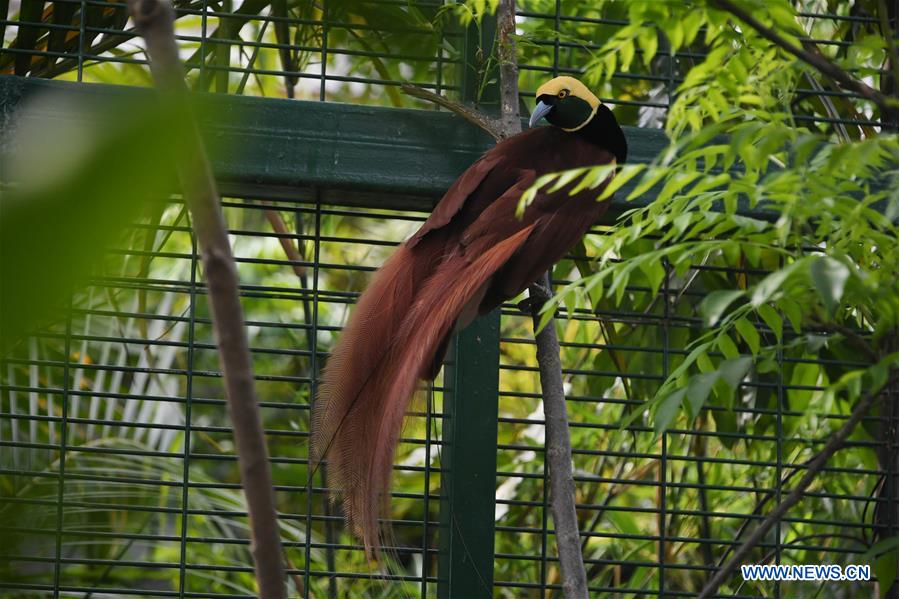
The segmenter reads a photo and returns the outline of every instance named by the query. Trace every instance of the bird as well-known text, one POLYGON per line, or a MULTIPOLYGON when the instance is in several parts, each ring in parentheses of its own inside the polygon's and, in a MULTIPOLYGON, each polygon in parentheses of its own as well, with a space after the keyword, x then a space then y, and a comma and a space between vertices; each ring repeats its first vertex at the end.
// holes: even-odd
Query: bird
POLYGON ((571 195, 572 187, 541 189, 521 215, 515 215, 520 198, 542 175, 582 167, 625 164, 628 143, 611 109, 575 77, 558 76, 539 86, 528 129, 495 145, 458 177, 420 228, 406 240, 378 270, 359 299, 323 369, 312 411, 310 460, 313 467, 327 460, 327 483, 333 502, 341 502, 348 529, 362 541, 368 559, 377 559, 385 532, 379 525, 379 517, 388 512, 392 467, 405 413, 419 382, 433 380, 438 374, 453 333, 522 292, 574 246, 605 211, 610 200, 596 201, 602 189, 585 189, 571 195), (543 118, 550 126, 534 126, 543 118))

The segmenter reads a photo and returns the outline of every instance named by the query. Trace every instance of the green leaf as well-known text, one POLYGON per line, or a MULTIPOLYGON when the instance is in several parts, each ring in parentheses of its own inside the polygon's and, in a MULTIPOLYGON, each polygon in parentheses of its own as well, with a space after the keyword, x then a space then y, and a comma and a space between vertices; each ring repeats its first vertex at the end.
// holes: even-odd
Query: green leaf
POLYGON ((751 357, 742 356, 735 358, 726 360, 721 363, 718 369, 719 376, 728 386, 735 390, 737 389, 754 361, 751 357))
POLYGON ((556 174, 554 183, 548 188, 548 193, 555 193, 579 178, 584 176, 587 173, 588 169, 582 168, 577 168, 560 172, 556 174))
POLYGON ((627 39, 622 41, 619 48, 619 52, 620 70, 627 72, 629 69, 635 53, 635 47, 632 40, 627 39))
POLYGON ((520 218, 523 216, 526 209, 536 198, 537 193, 542 189, 557 179, 558 175, 553 173, 539 177, 522 195, 518 202, 516 209, 516 217, 520 218))
POLYGON ((739 352, 736 345, 729 335, 725 332, 721 332, 717 338, 717 343, 719 348, 727 359, 733 359, 739 357, 739 352))
POLYGON ((888 552, 899 550, 899 535, 881 540, 873 545, 863 554, 859 558, 859 563, 868 563, 874 558, 888 552))
MULTIPOLYGON (((729 409, 716 409, 711 412, 716 425, 716 430, 720 433, 733 433, 737 432, 737 424, 736 415, 733 410, 729 409)), ((718 437, 722 444, 729 449, 732 449, 735 444, 737 439, 729 434, 720 434, 718 437)))
POLYGON ((771 273, 762 280, 754 289, 751 295, 751 305, 756 308, 767 301, 776 293, 780 290, 783 285, 789 278, 805 261, 799 260, 771 273))
POLYGON ((658 33, 654 27, 642 27, 638 33, 638 38, 641 49, 643 52, 643 58, 644 66, 649 67, 657 51, 658 45, 658 33))
POLYGON ((716 290, 708 294, 703 300, 700 305, 700 313, 703 315, 706 326, 711 327, 716 326, 721 317, 730 305, 738 298, 742 296, 744 292, 740 290, 716 290))
POLYGON ((801 333, 802 315, 802 309, 799 303, 791 298, 782 298, 777 304, 787 317, 795 333, 801 333))
POLYGON ((879 584, 881 598, 887 597, 891 588, 895 582, 897 573, 897 559, 899 559, 899 551, 894 550, 883 554, 874 560, 873 568, 874 574, 879 584))
POLYGON ((740 335, 746 342, 753 354, 756 355, 759 353, 760 345, 760 337, 756 327, 746 318, 744 317, 739 319, 735 322, 735 326, 740 335))
POLYGON ((828 313, 833 314, 838 306, 845 290, 846 283, 850 275, 850 270, 845 264, 828 256, 824 256, 812 261, 810 268, 810 274, 813 283, 827 309, 828 313))
POLYGON ((185 149, 185 134, 178 116, 152 101, 138 101, 125 105, 110 101, 88 106, 60 94, 37 101, 34 116, 28 105, 18 113, 17 151, 0 165, 0 172, 16 174, 17 187, 4 192, 0 202, 0 295, 0 352, 7 350, 31 329, 47 320, 85 280, 110 246, 121 241, 128 225, 140 215, 147 200, 161 200, 177 188, 175 162, 185 149), (77 115, 66 127, 45 119, 52 110, 77 115))
POLYGON ((706 401, 713 386, 718 379, 718 374, 714 372, 696 375, 691 377, 686 389, 687 404, 689 417, 691 420, 699 414, 706 401))
POLYGON ((653 295, 657 294, 660 287, 665 278, 666 272, 660 260, 654 257, 650 257, 640 261, 639 265, 640 269, 648 279, 653 295))
MULTIPOLYGON (((644 170, 646 166, 642 164, 636 165, 625 165, 615 174, 613 179, 603 189, 597 200, 600 201, 612 196, 615 192, 644 170)), ((602 178, 604 182, 606 177, 602 178)), ((601 180, 597 185, 602 182, 601 180)))
POLYGON ((776 310, 768 304, 763 304, 757 308, 758 314, 774 334, 778 342, 781 342, 783 330, 783 320, 776 310))
POLYGON ((686 388, 682 388, 674 391, 661 400, 653 416, 654 436, 657 439, 667 430, 677 414, 686 393, 686 388))
POLYGON ((627 201, 631 201, 647 192, 658 183, 663 178, 668 174, 668 169, 662 168, 655 168, 647 171, 635 188, 631 192, 626 199, 627 201))

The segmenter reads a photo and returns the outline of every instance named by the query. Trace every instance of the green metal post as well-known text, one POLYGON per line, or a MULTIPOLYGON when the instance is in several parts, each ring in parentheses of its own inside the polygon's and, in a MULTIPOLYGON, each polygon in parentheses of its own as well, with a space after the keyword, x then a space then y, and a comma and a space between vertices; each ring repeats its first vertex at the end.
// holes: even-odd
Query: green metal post
MULTIPOLYGON (((437 593, 440 599, 470 599, 493 596, 494 543, 498 397, 499 385, 499 340, 500 312, 496 310, 480 318, 455 336, 445 367, 444 380, 443 437, 437 593)), ((465 33, 464 66, 459 76, 462 101, 477 104, 479 109, 491 113, 499 109, 498 73, 487 71, 496 61, 489 59, 493 51, 497 23, 493 16, 485 16, 478 25, 471 25, 465 33)))
POLYGON ((443 599, 471 599, 479 597, 492 597, 494 544, 498 377, 499 369, 499 309, 478 319, 455 337, 445 368, 445 379, 439 546, 438 581, 438 598, 443 599))

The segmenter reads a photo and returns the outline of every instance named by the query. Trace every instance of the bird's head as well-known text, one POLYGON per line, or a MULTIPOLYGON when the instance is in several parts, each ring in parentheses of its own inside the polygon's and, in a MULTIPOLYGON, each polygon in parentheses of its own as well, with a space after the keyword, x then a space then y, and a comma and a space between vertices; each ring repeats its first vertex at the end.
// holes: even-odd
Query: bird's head
POLYGON ((547 82, 537 89, 536 96, 537 104, 530 118, 529 126, 533 127, 544 116, 549 123, 566 131, 577 131, 589 123, 596 113, 602 102, 580 81, 570 76, 559 76, 547 82))

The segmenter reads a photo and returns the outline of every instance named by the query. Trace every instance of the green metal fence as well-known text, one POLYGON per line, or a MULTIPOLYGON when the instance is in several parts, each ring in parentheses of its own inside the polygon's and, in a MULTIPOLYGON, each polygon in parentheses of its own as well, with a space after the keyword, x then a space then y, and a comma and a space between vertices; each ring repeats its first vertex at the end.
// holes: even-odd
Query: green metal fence
MULTIPOLYGON (((322 477, 307 472, 308 415, 319 370, 365 278, 414 229, 446 187, 490 144, 484 134, 399 93, 402 80, 489 106, 495 94, 490 58, 491 20, 466 29, 438 17, 443 2, 374 1, 313 3, 177 1, 179 38, 194 89, 215 92, 220 116, 202 123, 208 136, 225 141, 213 159, 237 258, 289 569, 289 593, 295 597, 546 597, 560 588, 543 458, 543 419, 529 319, 510 303, 458 335, 443 374, 413 406, 397 458, 393 521, 398 559, 389 570, 374 570, 328 503, 322 477), (276 212, 289 230, 273 230, 269 213, 276 212), (296 247, 300 261, 285 256, 282 240, 296 247)), ((195 242, 180 198, 174 197, 136 224, 129 244, 113 252, 86 289, 72 296, 70 313, 0 363, 0 594, 11 597, 244 597, 253 595, 247 526, 195 242)), ((722 269, 711 260, 680 276, 670 273, 657 297, 636 282, 629 290, 629 308, 598 305, 560 325, 583 541, 591 592, 596 596, 692 596, 749 524, 759 520, 804 465, 796 456, 825 442, 802 408, 818 396, 821 371, 840 368, 784 353, 770 372, 744 384, 746 400, 732 409, 710 404, 695 426, 674 428, 655 443, 649 425, 620 426, 621 418, 650 397, 703 325, 696 312, 706 277, 751 282, 765 274, 756 269, 722 269)), ((23 122, 16 110, 44 89, 88 99, 145 92, 85 83, 149 84, 140 42, 126 25, 125 5, 117 2, 24 0, 1 15, 0 98, 4 139, 23 122)), ((819 485, 761 547, 758 561, 847 563, 865 550, 852 539, 870 539, 890 471, 857 450, 838 457, 819 485)), ((550 74, 578 73, 594 48, 627 21, 617 6, 548 0, 519 6, 521 85, 525 99, 550 74)), ((632 162, 648 162, 665 144, 658 126, 684 70, 698 55, 681 52, 657 59, 641 73, 622 73, 600 94, 627 126, 632 162)), ((836 30, 867 18, 841 11, 806 16, 836 30)), ((733 596, 782 596, 779 584, 743 586, 733 596)), ((554 271, 557 284, 572 276, 576 262, 567 259, 554 271)), ((847 418, 836 406, 822 406, 818 422, 847 418)), ((797 116, 829 128, 829 120, 797 106, 797 116)), ((808 103, 829 92, 808 88, 808 103)), ((840 126, 870 126, 861 117, 840 126)))

